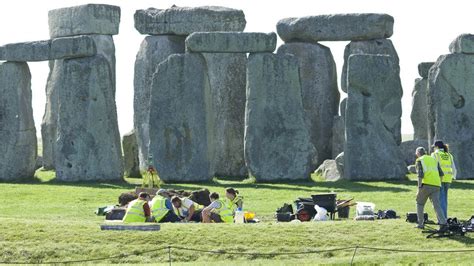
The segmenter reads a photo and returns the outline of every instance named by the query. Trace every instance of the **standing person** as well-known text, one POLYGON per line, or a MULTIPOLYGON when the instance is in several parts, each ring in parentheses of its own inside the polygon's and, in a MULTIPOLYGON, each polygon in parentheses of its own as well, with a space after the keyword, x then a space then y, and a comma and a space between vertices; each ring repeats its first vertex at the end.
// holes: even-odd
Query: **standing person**
POLYGON ((151 221, 152 219, 150 208, 148 204, 148 201, 150 197, 148 193, 142 192, 141 192, 138 197, 138 198, 128 203, 126 212, 124 217, 123 220, 124 223, 147 222, 151 221))
POLYGON ((202 214, 202 219, 203 223, 209 223, 213 221, 217 223, 233 223, 234 222, 232 211, 224 201, 219 199, 219 194, 213 191, 210 195, 211 204, 203 209, 202 214))
POLYGON ((441 184, 441 178, 444 174, 438 162, 430 156, 426 155, 426 150, 422 147, 418 147, 416 150, 417 161, 416 159, 416 166, 418 177, 418 192, 416 197, 417 209, 418 223, 417 228, 422 229, 424 228, 424 207, 428 198, 430 199, 432 203, 437 216, 438 222, 442 231, 446 230, 446 226, 447 222, 440 205, 439 196, 441 184))
POLYGON ((242 210, 243 206, 243 197, 239 195, 239 191, 233 188, 226 188, 226 197, 228 200, 228 208, 232 210, 232 211, 234 214, 236 210, 242 210))
POLYGON ((151 200, 150 205, 151 212, 156 222, 160 223, 171 222, 177 222, 181 220, 178 216, 174 213, 173 206, 169 198, 168 192, 164 189, 159 189, 155 197, 151 200))
POLYGON ((202 210, 198 209, 197 204, 193 201, 187 198, 182 199, 177 196, 173 196, 171 199, 175 212, 179 217, 181 221, 186 222, 192 221, 197 222, 201 222, 201 211, 202 210))
POLYGON ((440 165, 444 175, 441 180, 440 197, 440 204, 444 214, 446 218, 448 218, 447 214, 448 200, 448 191, 453 179, 456 179, 456 173, 457 173, 452 154, 450 154, 448 149, 448 145, 444 144, 440 139, 434 143, 434 152, 432 153, 432 157, 435 158, 440 165))

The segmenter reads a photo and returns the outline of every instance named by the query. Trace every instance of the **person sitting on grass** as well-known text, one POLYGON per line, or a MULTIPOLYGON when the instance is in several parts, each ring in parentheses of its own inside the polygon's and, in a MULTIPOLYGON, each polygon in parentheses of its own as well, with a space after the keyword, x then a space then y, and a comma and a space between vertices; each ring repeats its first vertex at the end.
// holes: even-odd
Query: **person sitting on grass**
POLYGON ((148 204, 148 200, 150 199, 149 193, 141 192, 138 197, 138 198, 128 203, 126 212, 124 217, 122 221, 125 223, 137 223, 150 222, 154 220, 151 214, 150 208, 148 204))
POLYGON ((177 222, 181 220, 178 216, 174 213, 173 206, 169 198, 169 195, 165 189, 159 189, 156 194, 156 196, 152 199, 150 203, 150 207, 152 212, 152 216, 154 217, 155 221, 159 223, 172 222, 177 222))
POLYGON ((228 200, 228 208, 231 209, 234 214, 236 210, 242 210, 243 206, 243 197, 238 195, 239 193, 239 191, 233 188, 226 188, 226 197, 228 200))
POLYGON ((198 209, 197 204, 193 201, 188 198, 184 198, 182 199, 177 196, 173 196, 171 199, 172 204, 176 213, 180 219, 181 222, 187 222, 192 221, 197 222, 201 222, 201 209, 198 209))
POLYGON ((233 223, 233 216, 232 211, 224 201, 219 199, 219 194, 213 191, 210 195, 211 204, 203 209, 202 214, 202 219, 203 223, 209 223, 213 222, 220 223, 224 222, 225 223, 233 223))

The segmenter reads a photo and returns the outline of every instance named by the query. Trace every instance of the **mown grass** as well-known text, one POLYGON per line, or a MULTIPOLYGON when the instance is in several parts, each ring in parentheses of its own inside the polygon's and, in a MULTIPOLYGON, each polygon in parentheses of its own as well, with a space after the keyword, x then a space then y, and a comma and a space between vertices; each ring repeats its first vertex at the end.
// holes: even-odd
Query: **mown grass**
MULTIPOLYGON (((214 254, 185 250, 178 247, 217 251, 278 253, 283 252, 299 252, 346 247, 363 246, 410 250, 425 250, 474 249, 474 235, 449 239, 428 239, 403 219, 404 214, 415 209, 414 201, 416 190, 415 180, 396 182, 330 182, 314 181, 291 183, 255 183, 251 181, 215 179, 211 182, 202 184, 165 184, 167 188, 191 190, 203 187, 222 193, 227 186, 237 187, 245 198, 245 209, 255 211, 262 222, 258 224, 164 224, 159 232, 113 231, 101 231, 99 227, 104 217, 95 216, 93 212, 98 207, 116 203, 118 195, 122 192, 131 190, 141 181, 137 179, 127 179, 123 182, 111 183, 63 183, 55 181, 53 172, 37 171, 38 178, 30 182, 0 183, 2 202, 0 206, 0 263, 17 262, 38 263, 99 258, 123 254, 133 255, 99 261, 102 263, 168 263, 168 250, 140 254, 141 251, 173 246, 172 255, 173 264, 196 265, 248 265, 250 259, 253 265, 281 265, 348 264, 351 260, 354 250, 350 250, 301 255, 273 255, 259 256, 252 254, 241 255, 233 254, 214 254), (394 209, 403 218, 395 220, 366 221, 340 220, 316 223, 312 222, 296 224, 275 222, 273 216, 276 208, 301 196, 307 196, 321 192, 337 192, 339 198, 354 198, 358 201, 370 201, 375 203, 377 209, 394 209)), ((474 252, 458 253, 397 253, 359 249, 354 259, 355 263, 413 263, 472 264, 474 252)), ((450 215, 465 219, 474 214, 473 201, 474 181, 457 181, 450 192, 450 215)), ((427 210, 431 218, 435 217, 431 206, 427 203, 427 210)))

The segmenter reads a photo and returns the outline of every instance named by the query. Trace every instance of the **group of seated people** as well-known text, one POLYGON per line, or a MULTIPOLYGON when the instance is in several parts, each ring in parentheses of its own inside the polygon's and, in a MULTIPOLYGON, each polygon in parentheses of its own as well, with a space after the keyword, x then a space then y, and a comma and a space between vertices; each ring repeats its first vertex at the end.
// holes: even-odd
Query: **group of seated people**
POLYGON ((171 196, 166 189, 160 189, 152 199, 148 193, 142 192, 139 194, 138 198, 128 203, 126 212, 122 222, 128 223, 141 222, 156 222, 160 223, 171 222, 198 222, 209 223, 213 222, 218 223, 234 223, 235 210, 241 210, 243 206, 243 198, 238 195, 239 192, 233 188, 226 188, 226 199, 221 199, 216 192, 210 193, 209 197, 211 203, 207 206, 200 205, 188 198, 181 198, 177 196, 171 196))

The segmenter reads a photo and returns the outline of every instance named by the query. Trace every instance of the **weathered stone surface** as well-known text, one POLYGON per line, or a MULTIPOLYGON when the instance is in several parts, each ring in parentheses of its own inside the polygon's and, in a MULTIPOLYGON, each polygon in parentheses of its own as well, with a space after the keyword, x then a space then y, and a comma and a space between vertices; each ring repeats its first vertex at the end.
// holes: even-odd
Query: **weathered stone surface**
POLYGON ((350 55, 348 69, 348 97, 346 113, 346 143, 344 151, 344 166, 345 178, 351 180, 376 180, 399 179, 404 178, 407 170, 401 153, 390 126, 386 125, 385 112, 398 112, 401 104, 401 91, 398 91, 400 80, 397 60, 387 55, 350 55))
POLYGON ((167 59, 168 56, 172 54, 185 53, 185 37, 177 36, 165 36, 147 36, 141 44, 140 49, 136 57, 134 72, 134 129, 137 136, 137 141, 139 149, 139 154, 140 168, 143 172, 147 168, 149 136, 149 116, 150 108, 151 86, 153 75, 159 63, 167 59))
POLYGON ((385 14, 363 13, 361 14, 353 13, 351 14, 341 14, 327 15, 311 16, 296 18, 287 18, 280 20, 277 24, 277 32, 281 39, 286 42, 295 41, 311 42, 328 41, 349 41, 368 40, 385 38, 389 38, 393 33, 393 28, 394 20, 392 16, 385 14))
POLYGON ((401 150, 406 165, 411 165, 415 164, 416 158, 415 152, 417 147, 424 147, 428 152, 429 148, 428 145, 429 145, 427 140, 417 139, 419 140, 411 140, 402 142, 399 147, 400 147, 400 152, 401 150))
POLYGON ((153 162, 158 172, 159 177, 164 181, 206 181, 212 179, 213 171, 211 163, 213 149, 208 147, 213 147, 212 130, 211 120, 207 116, 210 112, 210 87, 204 58, 199 54, 188 54, 178 55, 170 55, 166 60, 159 64, 153 78, 151 94, 150 125, 150 140, 149 151, 153 156, 153 162))
POLYGON ((247 91, 245 139, 245 159, 251 175, 260 181, 267 180, 302 179, 309 178, 312 166, 315 162, 316 156, 316 149, 312 143, 305 121, 298 67, 299 62, 296 57, 286 54, 257 53, 249 55, 247 71, 247 91))
POLYGON ((51 60, 84 57, 92 56, 96 54, 96 48, 93 39, 87 35, 60 38, 49 40, 8 44, 0 47, 0 60, 11 61, 46 61, 51 60))
POLYGON ((178 7, 174 6, 168 9, 161 9, 149 8, 145 10, 137 10, 134 15, 135 27, 140 34, 159 35, 188 35, 194 32, 232 31, 243 31, 246 24, 245 16, 242 10, 233 9, 224 7, 214 6, 188 7, 178 7))
POLYGON ((117 35, 119 31, 120 15, 120 7, 111 5, 99 4, 88 4, 76 6, 56 9, 48 11, 48 20, 50 36, 51 38, 87 34, 117 35))
POLYGON ((211 108, 212 112, 208 114, 213 126, 211 134, 214 140, 213 153, 213 167, 216 176, 231 177, 239 177, 248 176, 248 172, 245 165, 244 154, 244 139, 246 88, 246 79, 247 57, 245 53, 203 53, 206 62, 210 86, 211 108))
POLYGON ((474 35, 472 34, 461 34, 454 40, 452 42, 449 47, 449 52, 453 53, 474 54, 474 35))
POLYGON ((41 126, 42 147, 43 159, 43 168, 46 170, 50 170, 54 169, 55 153, 55 148, 57 136, 58 104, 59 106, 58 97, 58 86, 57 82, 61 82, 61 73, 57 71, 54 71, 54 64, 59 61, 49 61, 49 67, 50 71, 47 80, 46 89, 45 87, 46 95, 46 99, 45 110, 41 126))
POLYGON ((123 176, 123 165, 114 94, 115 90, 113 78, 114 69, 112 69, 108 60, 102 55, 78 59, 62 60, 57 60, 52 71, 58 73, 58 78, 52 86, 58 86, 52 90, 57 90, 58 104, 58 114, 57 139, 55 147, 55 166, 57 179, 65 181, 96 180, 121 180, 123 176))
POLYGON ((36 170, 41 168, 43 164, 42 156, 37 156, 35 163, 35 167, 34 169, 36 170))
POLYGON ((0 181, 33 178, 35 169, 37 154, 37 146, 36 131, 33 119, 31 88, 31 76, 27 63, 5 62, 0 64, 0 181))
POLYGON ((337 156, 336 157, 335 159, 337 170, 342 178, 344 178, 344 151, 337 156))
POLYGON ((347 101, 347 97, 343 99, 340 104, 340 114, 344 120, 345 117, 346 109, 346 107, 347 101))
POLYGON ((288 43, 279 47, 278 54, 292 54, 298 59, 299 65, 299 74, 302 92, 303 106, 305 113, 305 120, 310 133, 311 142, 317 149, 316 159, 312 160, 316 163, 312 167, 311 171, 313 171, 326 159, 332 158, 332 154, 331 150, 332 146, 332 131, 327 129, 332 129, 333 125, 333 117, 338 114, 338 109, 340 96, 338 91, 336 66, 331 52, 329 48, 319 44, 299 43, 288 43))
MULTIPOLYGON (((385 84, 380 88, 385 88, 384 94, 376 94, 380 96, 378 100, 385 106, 382 110, 382 120, 385 127, 389 129, 398 145, 401 143, 401 118, 402 111, 400 98, 404 92, 398 77, 397 81, 393 80, 390 84, 385 84)), ((400 71, 399 66, 399 61, 397 53, 391 41, 386 39, 381 39, 379 40, 352 42, 347 45, 344 52, 344 64, 341 79, 341 86, 343 91, 347 92, 348 59, 350 55, 357 54, 370 54, 374 55, 379 54, 390 55, 394 63, 393 68, 395 74, 399 76, 400 71)))
POLYGON ((122 139, 122 145, 124 157, 124 172, 126 176, 131 177, 141 178, 141 175, 139 167, 138 150, 138 146, 135 133, 132 129, 132 131, 124 135, 122 139))
POLYGON ((344 151, 345 135, 345 125, 344 118, 341 116, 334 116, 334 120, 332 130, 332 158, 334 158, 342 152, 344 151))
POLYGON ((474 55, 458 54, 452 54, 440 56, 434 66, 430 69, 428 90, 429 122, 431 129, 430 139, 435 140, 440 139, 445 143, 449 144, 449 151, 453 154, 455 163, 458 171, 457 176, 458 179, 474 178, 474 151, 472 148, 474 144, 474 92, 472 89, 474 86, 474 55))
POLYGON ((418 65, 418 71, 419 75, 423 78, 428 78, 429 69, 434 65, 434 62, 423 62, 419 64, 418 65))
POLYGON ((414 88, 412 94, 412 106, 411 115, 410 115, 414 130, 414 139, 416 140, 421 139, 428 140, 428 104, 427 100, 428 80, 426 79, 416 79, 414 88))
POLYGON ((341 176, 337 169, 337 165, 335 160, 325 160, 317 169, 315 172, 317 175, 321 176, 324 180, 329 181, 335 181, 340 180, 341 176))
POLYGON ((240 53, 263 52, 273 52, 276 47, 277 37, 275 33, 243 32, 196 32, 186 37, 186 50, 193 52, 231 53, 240 53))

